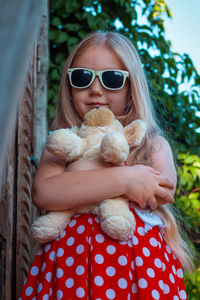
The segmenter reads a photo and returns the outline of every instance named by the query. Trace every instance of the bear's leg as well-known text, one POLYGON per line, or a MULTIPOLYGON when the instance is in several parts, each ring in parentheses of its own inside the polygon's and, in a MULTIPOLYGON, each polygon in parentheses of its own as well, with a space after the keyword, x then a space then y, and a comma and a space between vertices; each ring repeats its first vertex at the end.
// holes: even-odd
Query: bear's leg
POLYGON ((135 220, 134 216, 130 210, 129 209, 129 204, 127 200, 121 197, 116 198, 104 200, 100 205, 100 213, 101 227, 103 231, 111 237, 115 239, 122 240, 126 240, 132 236, 135 229, 135 220))
POLYGON ((65 210, 67 211, 62 211, 50 212, 46 215, 42 216, 35 220, 32 226, 32 232, 35 239, 40 243, 46 243, 58 238, 65 228, 68 223, 69 223, 70 219, 73 214, 73 211, 65 210))

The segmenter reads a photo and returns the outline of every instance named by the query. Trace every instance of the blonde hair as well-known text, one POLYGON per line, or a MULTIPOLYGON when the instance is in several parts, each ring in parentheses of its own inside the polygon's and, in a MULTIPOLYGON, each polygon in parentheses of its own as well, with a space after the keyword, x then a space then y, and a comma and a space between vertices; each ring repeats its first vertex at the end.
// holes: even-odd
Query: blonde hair
MULTIPOLYGON (((127 113, 118 118, 125 126, 135 119, 142 119, 147 125, 148 131, 142 144, 131 152, 127 163, 130 165, 141 163, 151 166, 152 140, 154 136, 163 135, 155 120, 154 112, 151 103, 147 81, 145 75, 140 58, 132 42, 122 34, 115 32, 95 32, 86 36, 75 48, 69 56, 64 67, 58 94, 56 113, 56 115, 53 127, 56 129, 64 127, 80 126, 82 120, 79 116, 74 108, 70 85, 67 73, 68 68, 72 67, 77 57, 81 55, 87 48, 101 45, 105 45, 118 55, 119 58, 122 62, 129 73, 131 101, 128 102, 129 105, 127 113)), ((190 252, 180 235, 174 216, 165 205, 155 210, 159 213, 166 223, 165 237, 168 244, 179 259, 186 270, 191 270, 192 268, 191 255, 187 254, 190 252)))

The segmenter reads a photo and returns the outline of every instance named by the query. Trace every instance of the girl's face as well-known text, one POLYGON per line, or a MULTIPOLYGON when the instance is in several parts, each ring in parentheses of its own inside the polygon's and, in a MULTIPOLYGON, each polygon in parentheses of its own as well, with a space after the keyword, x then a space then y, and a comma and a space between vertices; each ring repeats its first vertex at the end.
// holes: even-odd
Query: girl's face
MULTIPOLYGON (((103 87, 97 75, 92 84, 87 88, 82 88, 80 89, 72 87, 72 95, 74 106, 79 116, 83 119, 84 115, 93 108, 97 108, 101 106, 105 106, 112 110, 115 116, 119 116, 124 114, 125 108, 127 104, 129 96, 129 84, 127 79, 122 89, 118 90, 109 90, 103 87)), ((77 68, 78 67, 91 69, 97 71, 109 69, 113 69, 126 70, 125 66, 123 65, 121 61, 118 57, 111 49, 104 45, 94 47, 90 47, 84 51, 81 55, 76 58, 73 68, 77 68)))

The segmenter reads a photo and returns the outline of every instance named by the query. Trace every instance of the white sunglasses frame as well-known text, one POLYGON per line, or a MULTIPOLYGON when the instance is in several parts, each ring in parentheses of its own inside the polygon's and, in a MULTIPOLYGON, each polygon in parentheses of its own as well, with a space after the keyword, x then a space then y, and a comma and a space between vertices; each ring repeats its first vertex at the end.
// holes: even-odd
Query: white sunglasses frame
POLYGON ((126 78, 129 77, 129 72, 127 71, 116 69, 107 69, 99 71, 94 70, 86 68, 69 68, 68 71, 69 78, 70 84, 73 87, 79 89, 84 89, 89 87, 94 81, 97 75, 103 87, 108 90, 113 90, 113 91, 122 89, 123 88, 126 81, 126 78), (102 77, 102 73, 106 71, 116 71, 120 72, 124 75, 123 79, 123 83, 121 87, 119 88, 110 88, 104 85, 102 77), (86 70, 91 72, 92 74, 92 78, 90 82, 87 86, 82 87, 78 87, 74 85, 73 84, 71 78, 72 72, 75 70, 86 70))

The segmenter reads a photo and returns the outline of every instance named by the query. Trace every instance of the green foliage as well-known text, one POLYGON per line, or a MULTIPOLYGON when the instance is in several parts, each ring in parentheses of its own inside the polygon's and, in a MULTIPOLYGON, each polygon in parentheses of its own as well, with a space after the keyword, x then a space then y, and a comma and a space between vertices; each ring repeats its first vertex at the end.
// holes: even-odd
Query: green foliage
POLYGON ((189 231, 193 231, 193 234, 199 234, 200 226, 200 158, 196 155, 192 155, 180 153, 178 156, 179 161, 181 165, 177 170, 178 178, 178 184, 175 199, 175 205, 181 213, 185 223, 184 225, 188 228, 189 231))
POLYGON ((196 255, 196 261, 197 269, 191 274, 185 272, 185 283, 188 296, 188 299, 193 300, 200 299, 200 239, 199 235, 200 229, 200 157, 196 155, 193 155, 182 153, 178 155, 179 164, 181 165, 177 168, 178 180, 178 184, 176 193, 175 198, 175 205, 181 215, 180 218, 182 221, 182 226, 187 233, 190 238, 193 242, 196 255))
POLYGON ((185 274, 184 276, 185 284, 187 292, 188 298, 190 300, 196 300, 200 299, 200 267, 199 267, 191 274, 185 274))

